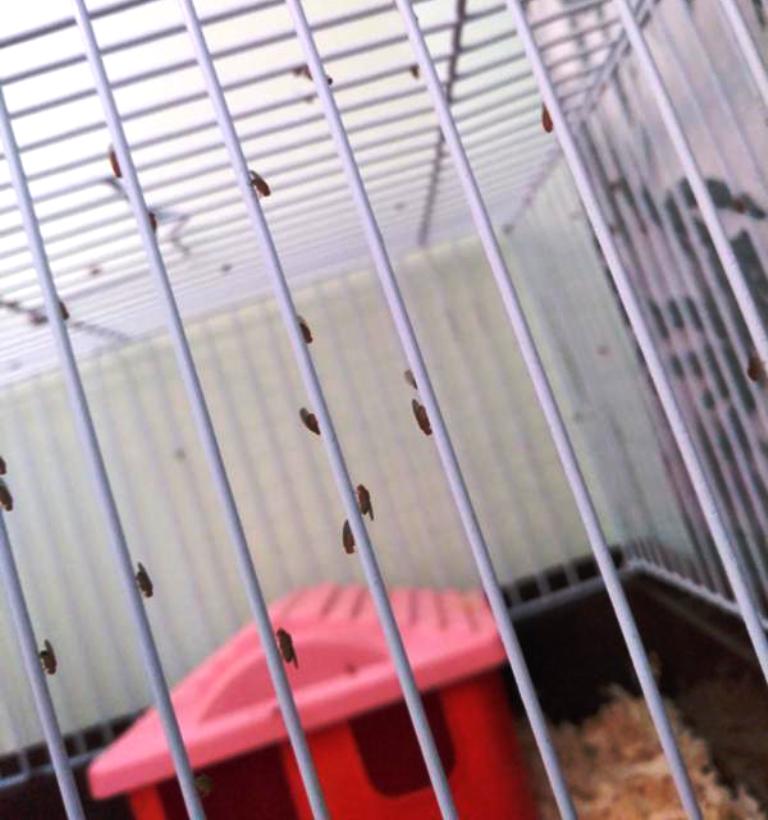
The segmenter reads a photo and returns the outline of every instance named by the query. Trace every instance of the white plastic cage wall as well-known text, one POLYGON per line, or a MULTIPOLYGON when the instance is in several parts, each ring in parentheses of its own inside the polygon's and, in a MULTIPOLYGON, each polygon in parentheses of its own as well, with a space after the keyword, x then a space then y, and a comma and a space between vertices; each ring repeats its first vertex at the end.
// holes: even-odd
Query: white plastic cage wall
POLYGON ((266 601, 316 579, 363 579, 370 588, 442 816, 457 815, 386 591, 393 582, 461 587, 482 583, 562 817, 576 816, 513 625, 520 613, 580 589, 576 558, 593 553, 686 813, 701 815, 623 588, 622 573, 646 572, 741 617, 764 675, 768 674, 765 609, 768 592, 768 415, 766 408, 768 273, 768 25, 763 0, 529 0, 409 0, 324 3, 319 0, 124 0, 120 2, 38 1, 8 11, 0 37, 0 317, 0 454, 6 467, 0 545, 3 586, 0 752, 16 764, 0 787, 28 778, 34 770, 25 750, 45 738, 68 817, 84 817, 69 763, 92 755, 91 729, 108 743, 114 720, 152 703, 160 711, 188 814, 204 816, 167 688, 249 617, 258 625, 279 703, 315 817, 329 816, 267 613, 266 601), (376 522, 366 526, 354 492, 363 475, 376 503, 376 522), (149 571, 159 593, 147 604, 134 581, 138 561, 149 571), (37 654, 49 638, 62 668, 48 681, 37 654), (351 557, 341 549, 341 524, 348 520, 357 550, 351 557), (413 394, 432 435, 422 436, 411 413, 413 394), (523 600, 516 580, 533 578, 536 600, 523 600), (314 413, 319 439, 302 425, 299 409, 314 413), (562 565, 565 581, 555 589, 545 569, 562 565))

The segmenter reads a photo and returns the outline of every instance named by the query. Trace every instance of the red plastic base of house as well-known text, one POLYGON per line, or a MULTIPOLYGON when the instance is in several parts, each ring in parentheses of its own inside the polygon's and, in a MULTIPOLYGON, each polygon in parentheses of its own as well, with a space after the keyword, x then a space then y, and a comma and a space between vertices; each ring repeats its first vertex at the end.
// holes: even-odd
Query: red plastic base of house
MULTIPOLYGON (((535 820, 536 813, 515 734, 514 720, 500 674, 494 670, 425 694, 424 703, 460 817, 480 820, 535 820)), ((330 727, 309 732, 308 741, 332 818, 362 818, 366 820, 430 820, 440 815, 405 707, 398 702, 330 727)), ((268 818, 272 820, 311 820, 311 813, 289 743, 281 743, 219 763, 205 770, 211 782, 211 793, 202 800, 208 820, 268 818)), ((168 781, 130 793, 130 804, 136 820, 183 820, 186 816, 176 781, 168 781)))

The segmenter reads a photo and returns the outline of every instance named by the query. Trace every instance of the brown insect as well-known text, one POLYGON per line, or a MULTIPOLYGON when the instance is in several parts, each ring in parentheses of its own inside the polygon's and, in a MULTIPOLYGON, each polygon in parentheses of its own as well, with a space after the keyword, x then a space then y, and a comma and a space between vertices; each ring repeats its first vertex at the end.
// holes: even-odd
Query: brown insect
POLYGON ((158 221, 156 213, 151 210, 148 213, 149 222, 153 232, 157 234, 158 226, 158 221))
POLYGON ((414 79, 418 79, 420 76, 420 68, 418 64, 414 64, 410 66, 409 70, 411 74, 414 79))
POLYGON ((213 785, 212 779, 207 774, 200 774, 195 779, 195 786, 202 797, 208 797, 212 791, 213 785))
POLYGON ((546 105, 542 103, 541 119, 542 127, 546 133, 550 133, 554 130, 554 125, 550 114, 546 105))
POLYGON ((31 325, 35 326, 39 326, 47 323, 47 319, 45 315, 42 311, 38 310, 32 310, 28 315, 28 320, 31 325))
POLYGON ((413 374, 409 368, 404 371, 404 376, 405 380, 409 385, 415 389, 418 389, 417 383, 413 374))
POLYGON ((298 670, 299 665, 295 649, 291 635, 284 628, 279 628, 276 633, 277 640, 279 649, 283 659, 286 664, 293 663, 298 670))
MULTIPOLYGON (((307 64, 303 64, 293 70, 293 75, 299 77, 303 77, 311 81, 312 79, 311 73, 309 68, 307 64)), ((326 75, 326 80, 329 86, 333 85, 333 80, 330 76, 326 75)))
POLYGON ((45 672, 49 675, 54 675, 57 670, 57 659, 53 648, 50 642, 46 639, 44 642, 44 648, 39 653, 41 664, 45 672))
POLYGON ((374 521, 374 514, 372 506, 370 491, 363 484, 358 484, 356 488, 357 499, 359 508, 362 515, 369 515, 371 521, 374 521))
POLYGON ((756 353, 752 353, 749 357, 746 372, 749 379, 754 382, 761 385, 765 385, 767 380, 765 365, 756 353))
POLYGON ((113 174, 117 178, 122 178, 122 173, 116 153, 113 147, 114 146, 110 146, 108 152, 108 157, 109 161, 113 174))
POLYGON ((732 204, 734 211, 740 214, 746 214, 747 206, 744 200, 741 196, 737 196, 732 199, 732 204))
POLYGON ((249 177, 251 185, 257 192, 260 197, 269 197, 271 193, 271 189, 267 183, 259 174, 254 171, 249 171, 249 177))
POLYGON ((1 456, 0 459, 0 476, 4 476, 7 472, 7 466, 5 461, 1 456))
POLYGON ((58 303, 61 317, 63 321, 69 320, 70 316, 69 312, 64 302, 59 298, 58 303))
POLYGON ((303 339, 305 343, 308 344, 312 343, 313 339, 310 327, 304 318, 300 316, 297 317, 303 339))
POLYGON ((135 574, 135 578, 137 586, 144 598, 152 598, 154 589, 150 576, 142 563, 138 562, 137 567, 137 571, 135 574))
POLYGON ((355 551, 355 540, 348 520, 345 520, 342 531, 342 542, 344 549, 347 554, 353 554, 355 551))
POLYGON ((89 270, 89 274, 92 278, 93 277, 99 276, 102 272, 101 266, 97 265, 93 265, 89 270))
POLYGON ((320 428, 316 416, 305 408, 303 406, 300 410, 300 417, 305 427, 315 434, 320 435, 320 428))
POLYGON ((14 507, 14 502, 10 491, 6 483, 0 478, 0 506, 7 512, 11 512, 14 507))
POLYGON ((412 401, 412 409, 418 425, 424 434, 428 436, 432 434, 432 430, 426 409, 418 400, 414 399, 412 401))
POLYGON ((222 275, 225 275, 231 272, 232 268, 231 264, 229 263, 225 263, 221 265, 220 271, 222 275))

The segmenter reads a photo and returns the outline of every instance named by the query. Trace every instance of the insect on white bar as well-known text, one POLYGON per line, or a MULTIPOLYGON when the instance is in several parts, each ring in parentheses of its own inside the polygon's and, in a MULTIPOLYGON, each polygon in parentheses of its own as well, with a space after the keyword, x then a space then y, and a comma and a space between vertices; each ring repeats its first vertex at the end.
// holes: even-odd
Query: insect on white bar
POLYGON ((144 664, 158 711, 161 717, 188 812, 196 820, 204 817, 195 787, 192 772, 172 705, 160 658, 153 637, 143 602, 134 582, 133 566, 98 441, 72 347, 59 306, 59 302, 31 197, 2 92, 0 88, 0 134, 39 282, 44 298, 47 318, 52 330, 78 429, 109 531, 111 546, 138 636, 144 664))
MULTIPOLYGON (((317 418, 339 493, 343 501, 373 600, 398 676, 405 700, 443 815, 450 818, 457 817, 447 781, 426 716, 374 552, 358 507, 353 487, 316 372, 296 319, 297 312, 271 235, 258 201, 251 188, 248 168, 192 0, 179 0, 180 5, 224 140, 251 223, 264 253, 270 278, 303 380, 317 418)), ((323 72, 321 88, 327 91, 328 85, 323 72)))
MULTIPOLYGON (((759 615, 737 554, 731 546, 717 503, 670 384, 615 243, 597 200, 593 186, 580 155, 569 124, 562 110, 521 5, 517 0, 507 0, 514 17, 518 34, 524 44, 543 97, 554 119, 555 130, 587 213, 594 229, 649 370, 690 476, 745 622, 764 676, 768 678, 768 641, 762 628, 759 615)), ((665 717, 661 724, 663 730, 662 739, 680 793, 688 812, 698 817, 698 810, 688 777, 665 717)), ((648 685, 656 694, 656 704, 646 696, 649 706, 665 714, 650 669, 639 669, 648 685)))
MULTIPOLYGON (((324 74, 320 57, 300 0, 286 0, 313 77, 316 89, 341 160, 383 291, 401 343, 425 404, 422 408, 414 398, 414 411, 423 432, 433 428, 442 465, 479 571, 483 587, 491 608, 545 762, 550 778, 554 783, 561 811, 567 817, 573 816, 573 808, 546 727, 543 715, 493 567, 489 552, 480 527, 419 346, 360 173, 331 90, 322 81, 324 74), (421 418, 421 409, 425 410, 426 419, 421 418)), ((429 69, 434 73, 434 66, 429 62, 429 69)), ((422 71, 426 68, 420 60, 422 71)))
MULTIPOLYGON (((127 194, 134 212, 142 242, 160 296, 165 308, 167 322, 180 370, 221 503, 255 623, 259 633, 270 676, 311 806, 317 817, 327 817, 325 803, 284 667, 274 639, 268 611, 255 569, 208 409, 167 272, 162 259, 119 114, 84 0, 73 0, 73 8, 88 60, 123 176, 127 194)), ((203 815, 193 778, 180 780, 189 812, 197 817, 203 815)), ((131 564, 130 569, 132 589, 136 592, 131 564)))
POLYGON ((65 745, 60 730, 53 705, 41 665, 35 636, 15 562, 3 515, 0 511, 0 575, 2 579, 3 591, 10 609, 19 651, 34 700, 66 812, 69 820, 86 820, 72 772, 65 745))
MULTIPOLYGON (((695 797, 669 722, 630 608, 605 540, 599 520, 525 317, 510 278, 479 189, 416 17, 408 0, 396 0, 424 76, 450 152, 461 181, 479 235, 495 278, 562 465, 572 491, 631 658, 683 803, 693 818, 699 816, 695 797)), ((540 87, 548 74, 534 43, 532 33, 520 4, 509 0, 518 35, 522 41, 540 87)), ((545 92, 544 100, 557 125, 558 119, 564 119, 558 101, 545 92), (559 105, 556 114, 553 104, 559 105)))

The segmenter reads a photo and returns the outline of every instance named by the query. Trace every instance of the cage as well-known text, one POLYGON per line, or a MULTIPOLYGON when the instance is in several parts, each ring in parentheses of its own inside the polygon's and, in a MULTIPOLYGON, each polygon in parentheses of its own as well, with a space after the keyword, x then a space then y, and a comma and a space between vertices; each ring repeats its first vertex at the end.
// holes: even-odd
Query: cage
POLYGON ((376 752, 391 767, 422 772, 417 817, 523 816, 532 793, 540 817, 765 816, 768 534, 768 25, 764 0, 120 0, 38 0, 6 11, 0 42, 0 569, 3 594, 0 609, 0 816, 128 817, 126 800, 97 801, 86 774, 151 716, 178 814, 152 804, 146 816, 213 817, 222 793, 255 816, 290 817, 260 800, 259 775, 207 774, 180 702, 208 657, 227 659, 215 676, 235 674, 242 628, 259 658, 259 684, 245 665, 235 697, 266 698, 301 817, 408 816, 391 801, 377 815, 362 793, 343 803, 357 758, 341 754, 347 734, 310 715, 298 674, 348 674, 344 629, 321 618, 310 640, 300 620, 281 626, 287 600, 313 600, 328 587, 368 608, 354 658, 373 652, 388 681, 380 700, 364 700, 362 683, 336 698, 335 720, 367 720, 376 752), (471 625, 488 622, 491 648, 482 664, 426 677, 420 653, 455 649, 451 630, 427 632, 417 647, 412 621, 445 625, 454 610, 471 625), (454 683, 467 701, 436 722, 434 704, 454 683), (466 731, 475 685, 493 688, 466 731), (522 802, 479 810, 494 788, 522 802), (479 767, 457 786, 455 760, 479 767), (455 730, 451 766, 441 737, 455 730))

